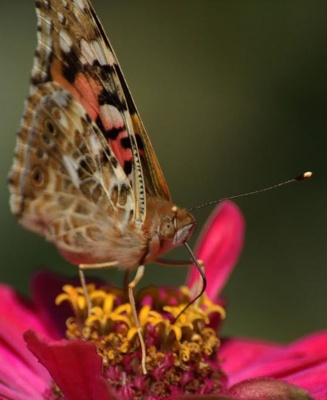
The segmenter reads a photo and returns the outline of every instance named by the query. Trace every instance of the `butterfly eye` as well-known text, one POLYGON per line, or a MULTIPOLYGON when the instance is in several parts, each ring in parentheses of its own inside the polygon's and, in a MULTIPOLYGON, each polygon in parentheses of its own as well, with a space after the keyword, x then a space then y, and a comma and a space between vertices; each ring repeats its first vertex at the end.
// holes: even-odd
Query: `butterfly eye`
POLYGON ((169 240, 173 240, 175 234, 175 230, 174 223, 169 217, 165 217, 167 218, 163 219, 159 227, 159 235, 162 239, 169 240))

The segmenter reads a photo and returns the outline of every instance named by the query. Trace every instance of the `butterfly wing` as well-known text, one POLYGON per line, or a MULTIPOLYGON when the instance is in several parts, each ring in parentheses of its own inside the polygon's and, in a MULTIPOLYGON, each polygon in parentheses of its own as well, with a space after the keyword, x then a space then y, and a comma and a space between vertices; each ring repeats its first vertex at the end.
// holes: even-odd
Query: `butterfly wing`
MULTIPOLYGON (((125 228, 132 220, 134 213, 134 199, 129 180, 96 124, 69 92, 53 81, 38 85, 27 101, 26 110, 18 137, 15 160, 10 177, 11 199, 11 208, 13 212, 27 228, 41 234, 54 243, 70 262, 77 263, 84 263, 121 260, 115 252, 122 248, 121 239, 125 228)), ((131 240, 135 247, 141 249, 143 241, 137 230, 131 240)), ((131 245, 126 237, 124 243, 127 247, 131 245)), ((138 254, 131 254, 137 259, 138 254)))
POLYGON ((170 200, 169 191, 158 161, 137 110, 114 52, 90 3, 85 0, 64 1, 60 0, 40 0, 36 2, 38 18, 38 44, 37 55, 32 74, 32 89, 41 83, 52 81, 56 82, 72 94, 75 99, 82 105, 90 117, 96 124, 108 142, 124 172, 130 181, 134 195, 135 205, 135 220, 142 223, 145 219, 146 211, 146 193, 150 196, 170 200))

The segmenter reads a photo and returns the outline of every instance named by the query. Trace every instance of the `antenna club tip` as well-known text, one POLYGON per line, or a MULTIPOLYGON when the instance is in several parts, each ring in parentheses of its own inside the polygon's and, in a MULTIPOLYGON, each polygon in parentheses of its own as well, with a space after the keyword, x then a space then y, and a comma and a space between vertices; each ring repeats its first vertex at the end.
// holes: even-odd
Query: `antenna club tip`
POLYGON ((296 178, 297 181, 301 181, 303 180, 310 179, 312 177, 313 173, 310 171, 308 171, 304 173, 296 178))

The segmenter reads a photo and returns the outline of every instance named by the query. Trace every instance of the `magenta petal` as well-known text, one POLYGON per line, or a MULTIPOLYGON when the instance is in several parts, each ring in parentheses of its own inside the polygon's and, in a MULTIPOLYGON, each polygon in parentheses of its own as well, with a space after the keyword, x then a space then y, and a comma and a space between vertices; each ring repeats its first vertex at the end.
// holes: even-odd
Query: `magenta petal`
POLYGON ((327 359, 325 361, 309 368, 303 370, 284 379, 291 383, 300 386, 309 392, 313 396, 315 400, 327 400, 327 359))
POLYGON ((322 356, 323 355, 327 356, 327 331, 323 331, 314 333, 298 340, 292 343, 291 345, 287 346, 287 351, 301 356, 308 355, 318 355, 322 356))
POLYGON ((297 341, 286 348, 284 356, 286 360, 291 360, 292 364, 288 361, 288 367, 294 367, 291 373, 285 374, 285 365, 287 361, 284 361, 283 365, 284 379, 291 383, 302 387, 307 390, 318 400, 327 400, 327 331, 317 333, 313 334, 297 341))
POLYGON ((235 385, 228 390, 227 394, 231 396, 237 400, 310 400, 309 396, 306 392, 299 388, 285 382, 280 381, 273 379, 265 378, 267 379, 255 379, 241 382, 235 385))
MULTIPOLYGON (((296 374, 314 367, 318 365, 324 365, 327 361, 327 332, 322 332, 304 338, 288 346, 282 346, 263 353, 251 361, 248 365, 244 365, 244 368, 235 370, 225 369, 230 378, 231 384, 256 377, 272 377, 285 380, 291 382, 293 378, 296 374)), ((237 351, 231 344, 230 351, 222 348, 222 353, 228 360, 234 352, 235 356, 231 358, 238 360, 237 351)), ((311 387, 303 384, 300 380, 294 381, 293 382, 306 389, 311 389, 311 387)), ((243 352, 248 352, 245 345, 243 352)), ((240 355, 242 350, 240 345, 240 355)))
POLYGON ((266 356, 276 352, 276 350, 282 348, 282 346, 263 341, 241 338, 235 339, 223 339, 220 349, 219 356, 223 361, 223 371, 231 378, 229 379, 232 384, 238 381, 237 378, 237 374, 242 372, 252 365, 256 363, 257 360, 262 360, 266 356))
POLYGON ((24 341, 22 337, 23 332, 30 327, 37 329, 45 335, 48 334, 38 319, 32 306, 18 295, 11 288, 4 285, 0 285, 0 313, 1 317, 0 332, 0 398, 13 399, 17 400, 21 399, 32 398, 36 400, 43 397, 40 396, 48 386, 50 381, 50 377, 47 371, 38 364, 35 359, 27 349, 24 341))
MULTIPOLYGON (((5 285, 0 285, 0 315, 1 317, 0 332, 3 337, 7 337, 9 342, 13 342, 12 335, 21 336, 26 329, 30 328, 41 331, 44 335, 50 333, 44 327, 33 307, 29 302, 20 296, 11 288, 5 285)), ((22 338, 20 344, 24 343, 22 338)))
POLYGON ((48 340, 32 331, 27 331, 24 336, 28 349, 36 356, 39 361, 48 371, 64 395, 66 400, 111 400, 116 398, 111 392, 106 381, 102 376, 102 359, 97 353, 94 344, 78 340, 70 341, 66 340, 54 341, 48 340))
MULTIPOLYGON (((230 201, 224 201, 215 209, 204 228, 200 236, 200 240, 195 253, 197 258, 203 260, 205 264, 205 272, 208 284, 206 292, 210 299, 215 300, 218 294, 226 282, 238 258, 243 246, 244 239, 245 221, 238 207, 230 201)), ((191 268, 186 285, 191 288, 199 279, 199 275, 195 267, 191 268)))

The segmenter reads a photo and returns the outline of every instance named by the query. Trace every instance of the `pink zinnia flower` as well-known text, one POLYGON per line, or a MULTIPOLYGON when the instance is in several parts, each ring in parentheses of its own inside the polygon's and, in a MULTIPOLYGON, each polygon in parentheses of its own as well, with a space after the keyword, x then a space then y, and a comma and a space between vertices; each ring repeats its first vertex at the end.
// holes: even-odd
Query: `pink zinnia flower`
POLYGON ((197 251, 197 257, 205 261, 208 284, 207 297, 203 298, 198 307, 191 307, 176 322, 174 318, 189 300, 190 294, 198 285, 198 275, 192 269, 185 288, 148 288, 139 292, 136 299, 147 350, 148 375, 141 374, 139 345, 124 292, 112 287, 101 288, 97 285, 89 285, 90 295, 94 305, 91 316, 87 318, 85 300, 79 288, 65 284, 63 293, 59 295, 63 281, 44 273, 39 275, 34 281, 34 301, 32 305, 20 297, 10 288, 4 285, 0 287, 0 349, 1 353, 0 374, 0 398, 18 400, 64 399, 69 400, 152 399, 167 398, 200 399, 205 394, 212 394, 207 399, 243 399, 247 400, 300 399, 310 399, 305 390, 316 400, 327 399, 327 332, 317 333, 286 346, 240 338, 219 340, 215 333, 225 313, 217 296, 236 262, 243 243, 244 221, 237 207, 230 202, 224 202, 213 215, 204 232, 197 251), (71 312, 68 305, 73 308, 75 316, 67 319, 71 312), (57 296, 57 303, 62 303, 59 308, 53 305, 57 296), (71 340, 63 339, 65 330, 71 340))

